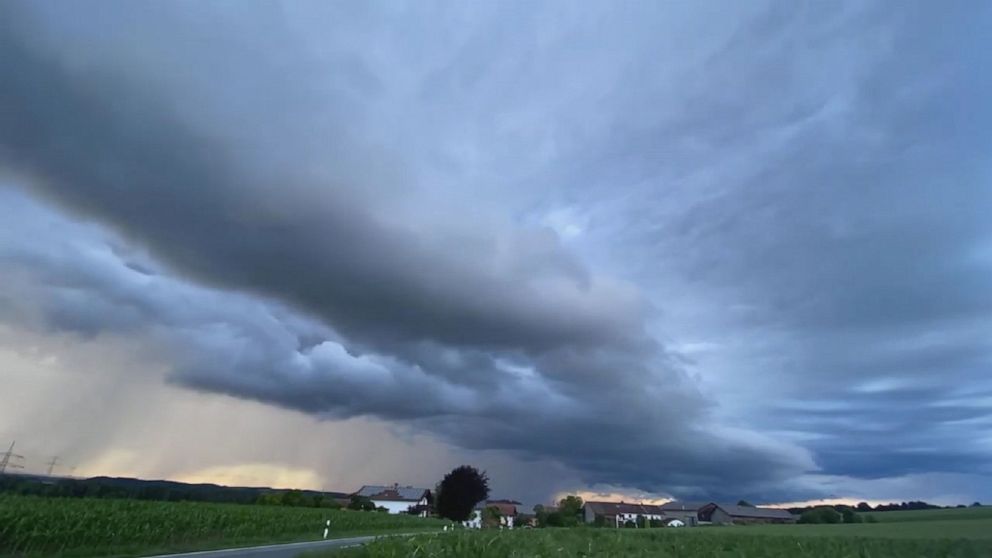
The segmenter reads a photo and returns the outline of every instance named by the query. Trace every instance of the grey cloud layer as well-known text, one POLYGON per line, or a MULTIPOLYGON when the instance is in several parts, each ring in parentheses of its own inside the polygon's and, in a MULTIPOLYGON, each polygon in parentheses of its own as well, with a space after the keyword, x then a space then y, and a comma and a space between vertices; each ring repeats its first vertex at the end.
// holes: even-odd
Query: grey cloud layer
MULTIPOLYGON (((544 352, 538 360, 510 362, 493 353, 437 346, 433 357, 460 371, 459 378, 393 355, 348 353, 347 344, 335 331, 276 304, 249 296, 196 287, 170 277, 151 260, 135 266, 134 259, 114 248, 120 241, 98 228, 80 226, 20 195, 9 192, 1 198, 7 227, 0 255, 5 264, 0 312, 4 321, 37 330, 132 336, 147 347, 150 361, 165 361, 172 369, 172 379, 184 385, 251 398, 325 416, 373 415, 418 426, 468 449, 504 449, 531 459, 552 457, 578 470, 590 482, 636 483, 657 490, 730 490, 730 486, 756 487, 782 474, 795 474, 813 467, 804 451, 745 431, 702 431, 682 420, 707 421, 699 407, 705 404, 688 385, 658 385, 643 380, 660 374, 647 368, 644 358, 566 348, 544 352), (733 457, 741 466, 733 475, 720 474, 720 463, 733 457), (669 465, 664 471, 654 465, 661 459, 669 465)), ((669 382, 679 382, 677 374, 666 371, 669 382)))
POLYGON ((693 358, 716 379, 710 383, 751 422, 811 448, 825 472, 871 478, 935 472, 990 474, 989 402, 992 349, 987 333, 992 325, 992 219, 992 174, 987 155, 992 147, 992 111, 986 102, 992 83, 978 68, 986 66, 988 10, 984 5, 943 11, 918 3, 893 12, 837 12, 811 23, 803 10, 777 9, 767 26, 745 27, 712 69, 735 88, 701 90, 697 105, 709 109, 690 113, 652 136, 631 136, 627 143, 645 150, 674 139, 664 131, 680 131, 663 166, 645 157, 632 157, 611 171, 639 176, 639 186, 608 227, 632 249, 652 253, 657 258, 626 267, 641 281, 659 280, 659 291, 684 295, 668 304, 669 324, 704 349, 693 358))
MULTIPOLYGON (((575 10, 556 4, 434 11, 380 6, 258 5, 227 18, 215 5, 119 9, 105 15, 43 2, 22 9, 9 3, 0 38, 0 157, 16 182, 76 215, 97 219, 120 233, 94 232, 82 243, 105 256, 96 263, 69 249, 58 259, 59 237, 25 246, 8 239, 9 285, 26 290, 15 315, 41 314, 42 325, 91 334, 118 329, 169 348, 175 381, 328 416, 372 415, 407 421, 465 447, 560 459, 588 480, 677 493, 788 498, 821 495, 840 481, 801 476, 820 465, 826 474, 875 477, 938 472, 988 474, 988 396, 990 277, 989 109, 981 102, 990 85, 970 70, 981 66, 981 13, 916 5, 897 11, 858 2, 825 12, 789 5, 575 10), (527 225, 563 207, 582 224, 576 241, 527 225), (697 355, 664 348, 651 328, 681 347, 712 347, 697 355), (137 246, 151 251, 145 259, 120 256, 137 246)), ((61 215, 14 194, 6 202, 72 236, 84 234, 61 215)))

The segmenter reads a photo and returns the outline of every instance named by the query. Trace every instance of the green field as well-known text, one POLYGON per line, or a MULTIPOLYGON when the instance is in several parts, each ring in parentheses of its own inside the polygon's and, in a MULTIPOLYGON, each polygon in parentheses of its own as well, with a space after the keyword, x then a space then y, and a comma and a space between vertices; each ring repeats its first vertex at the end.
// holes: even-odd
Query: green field
POLYGON ((885 512, 878 515, 894 514, 873 524, 809 525, 773 525, 671 529, 597 529, 593 528, 458 532, 424 535, 408 539, 379 540, 363 548, 322 554, 328 558, 398 558, 412 556, 458 558, 549 557, 561 558, 596 557, 725 558, 915 558, 920 557, 959 558, 992 558, 992 515, 987 507, 973 510, 942 510, 923 512, 885 512))
POLYGON ((880 522, 912 522, 942 520, 965 520, 980 519, 992 520, 992 506, 944 509, 903 511, 871 512, 863 513, 862 516, 872 516, 880 522))
POLYGON ((120 556, 317 539, 321 537, 325 521, 329 519, 333 536, 436 530, 443 522, 404 515, 314 508, 228 504, 75 498, 49 498, 0 494, 0 556, 120 556))
POLYGON ((953 558, 986 558, 992 555, 992 544, 987 540, 976 540, 860 538, 841 535, 834 536, 794 537, 782 535, 733 533, 716 533, 720 528, 640 530, 581 529, 555 529, 443 533, 400 539, 381 539, 361 548, 321 554, 327 558, 403 558, 412 556, 462 558, 572 558, 585 557, 734 558, 905 558, 928 557, 953 558))
POLYGON ((992 519, 987 520, 955 520, 888 522, 873 524, 799 525, 769 525, 738 527, 716 527, 699 529, 699 531, 739 535, 743 534, 803 537, 811 537, 836 536, 862 538, 913 539, 984 539, 992 541, 992 519))

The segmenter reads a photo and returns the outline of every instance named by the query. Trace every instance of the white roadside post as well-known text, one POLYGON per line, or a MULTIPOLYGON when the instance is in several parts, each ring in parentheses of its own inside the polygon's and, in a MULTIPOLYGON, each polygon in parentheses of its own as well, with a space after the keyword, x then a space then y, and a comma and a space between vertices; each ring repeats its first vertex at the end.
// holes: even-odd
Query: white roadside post
POLYGON ((323 532, 323 539, 327 539, 329 533, 330 521, 331 520, 327 519, 325 524, 325 528, 323 532))

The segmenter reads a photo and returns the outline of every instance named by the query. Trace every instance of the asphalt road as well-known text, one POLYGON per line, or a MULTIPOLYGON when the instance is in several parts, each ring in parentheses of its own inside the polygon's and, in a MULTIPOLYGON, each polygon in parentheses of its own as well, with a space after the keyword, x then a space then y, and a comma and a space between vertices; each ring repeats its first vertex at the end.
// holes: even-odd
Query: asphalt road
POLYGON ((177 554, 159 555, 150 558, 183 558, 187 557, 206 558, 238 558, 242 557, 259 558, 293 558, 305 552, 328 549, 343 548, 360 545, 373 540, 376 536, 361 536, 357 537, 323 540, 317 541, 237 548, 194 552, 177 554))

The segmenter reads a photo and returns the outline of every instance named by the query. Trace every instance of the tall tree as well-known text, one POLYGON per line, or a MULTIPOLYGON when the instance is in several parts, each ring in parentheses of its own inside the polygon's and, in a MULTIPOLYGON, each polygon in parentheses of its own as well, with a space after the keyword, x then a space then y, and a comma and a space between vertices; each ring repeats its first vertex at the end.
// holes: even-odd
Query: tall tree
POLYGON ((476 504, 488 498, 489 493, 488 478, 485 472, 480 472, 476 468, 466 465, 454 469, 445 476, 440 484, 436 504, 437 511, 440 516, 455 521, 464 521, 469 518, 476 504))
POLYGON ((581 517, 583 504, 583 500, 579 496, 573 495, 568 495, 559 501, 558 512, 561 514, 563 523, 569 526, 577 524, 581 522, 581 517))

